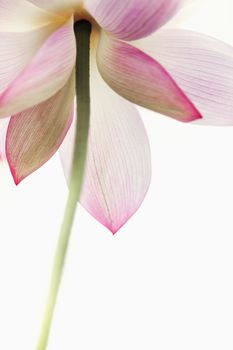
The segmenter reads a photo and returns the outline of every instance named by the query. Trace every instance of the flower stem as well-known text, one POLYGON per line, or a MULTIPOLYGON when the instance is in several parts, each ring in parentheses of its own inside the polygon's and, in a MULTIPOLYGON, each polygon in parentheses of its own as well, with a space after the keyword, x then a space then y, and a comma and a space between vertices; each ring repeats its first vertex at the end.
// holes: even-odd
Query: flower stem
POLYGON ((37 350, 45 350, 47 346, 52 321, 62 276, 66 256, 76 209, 77 204, 81 193, 87 151, 87 147, 90 113, 90 81, 89 77, 90 73, 90 69, 89 65, 91 25, 89 22, 82 20, 74 24, 74 29, 76 40, 77 49, 76 70, 76 85, 77 107, 78 122, 77 122, 73 160, 70 182, 69 193, 67 204, 56 250, 47 302, 40 336, 37 348, 37 350))

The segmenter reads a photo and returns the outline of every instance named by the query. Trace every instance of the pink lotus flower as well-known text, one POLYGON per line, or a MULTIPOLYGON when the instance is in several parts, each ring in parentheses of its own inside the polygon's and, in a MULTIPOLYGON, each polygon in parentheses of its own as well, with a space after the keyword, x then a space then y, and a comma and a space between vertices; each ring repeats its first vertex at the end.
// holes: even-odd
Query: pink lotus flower
MULTIPOLYGON (((49 0, 0 0, 0 118, 11 116, 6 135, 6 157, 16 184, 40 167, 57 151, 72 123, 73 108, 75 91, 74 84, 74 71, 76 55, 76 48, 73 27, 74 21, 85 19, 92 22, 91 51, 91 121, 88 156, 82 194, 80 202, 91 214, 114 233, 133 215, 140 205, 149 187, 151 172, 149 143, 143 124, 137 111, 132 102, 184 122, 197 122, 205 124, 233 125, 233 80, 228 78, 233 76, 233 48, 223 43, 198 33, 182 30, 159 29, 179 10, 183 0, 49 0)), ((72 154, 73 130, 72 126, 62 148, 62 157, 65 170, 68 177, 72 154)))

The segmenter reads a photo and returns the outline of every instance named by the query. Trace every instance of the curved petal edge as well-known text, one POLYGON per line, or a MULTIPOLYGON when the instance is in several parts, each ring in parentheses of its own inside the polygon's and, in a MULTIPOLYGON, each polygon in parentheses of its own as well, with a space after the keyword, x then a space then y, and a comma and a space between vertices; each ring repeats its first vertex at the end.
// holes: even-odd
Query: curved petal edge
POLYGON ((116 38, 126 40, 135 40, 147 36, 156 30, 172 18, 182 5, 184 1, 182 0, 129 0, 125 1, 113 0, 85 0, 85 5, 87 9, 99 24, 99 25, 116 38))
POLYGON ((205 125, 233 125, 233 47, 221 41, 203 34, 191 31, 179 29, 167 29, 160 31, 149 38, 134 43, 137 47, 145 51, 152 57, 160 62, 167 70, 176 82, 182 89, 202 114, 203 118, 194 123, 205 125))
POLYGON ((145 53, 135 47, 120 41, 112 39, 107 35, 102 33, 97 55, 97 61, 99 70, 102 76, 109 86, 119 94, 128 100, 136 104, 174 118, 180 121, 187 122, 202 118, 201 114, 198 110, 177 84, 171 76, 160 63, 145 53))

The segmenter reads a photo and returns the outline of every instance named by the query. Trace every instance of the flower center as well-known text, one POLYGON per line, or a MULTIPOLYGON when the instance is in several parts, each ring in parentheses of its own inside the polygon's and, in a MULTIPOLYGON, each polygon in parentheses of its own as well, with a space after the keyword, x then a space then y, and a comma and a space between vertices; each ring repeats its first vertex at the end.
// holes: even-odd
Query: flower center
POLYGON ((74 27, 77 23, 78 22, 83 21, 88 22, 90 23, 92 28, 91 39, 91 46, 93 47, 94 42, 96 42, 97 44, 99 37, 100 27, 99 25, 86 9, 82 7, 78 7, 73 10, 74 22, 74 27))
MULTIPOLYGON (((79 21, 84 20, 92 24, 92 26, 97 27, 98 27, 98 25, 94 18, 90 15, 90 13, 86 10, 82 4, 76 5, 72 5, 71 3, 71 7, 70 5, 68 9, 66 5, 63 9, 62 7, 59 12, 66 18, 73 16, 74 18, 74 23, 78 22, 79 21)), ((75 0, 76 3, 77 0, 75 0)))
POLYGON ((77 21, 83 20, 88 21, 88 22, 96 24, 96 22, 92 16, 83 8, 79 8, 75 10, 74 11, 74 22, 79 22, 77 21))

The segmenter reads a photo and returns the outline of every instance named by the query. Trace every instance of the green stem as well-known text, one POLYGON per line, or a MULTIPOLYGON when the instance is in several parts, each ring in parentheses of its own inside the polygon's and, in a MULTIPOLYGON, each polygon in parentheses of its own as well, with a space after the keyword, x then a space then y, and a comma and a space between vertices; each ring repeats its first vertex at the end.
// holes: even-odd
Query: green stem
POLYGON ((89 65, 91 25, 89 22, 82 20, 74 24, 74 30, 76 38, 77 48, 76 71, 76 83, 77 111, 78 119, 76 131, 75 144, 68 199, 63 222, 56 250, 49 292, 40 336, 37 348, 37 350, 45 350, 47 346, 52 321, 62 276, 66 256, 77 204, 79 199, 82 187, 84 172, 87 151, 87 147, 90 113, 90 82, 89 75, 90 69, 89 65))

